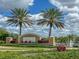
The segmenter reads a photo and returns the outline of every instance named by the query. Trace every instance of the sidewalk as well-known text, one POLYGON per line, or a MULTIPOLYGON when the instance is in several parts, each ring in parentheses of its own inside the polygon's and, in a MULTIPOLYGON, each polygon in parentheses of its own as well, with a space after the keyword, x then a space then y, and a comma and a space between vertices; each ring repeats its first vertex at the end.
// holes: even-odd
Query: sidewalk
MULTIPOLYGON (((27 49, 29 48, 24 49, 20 47, 21 48, 17 47, 13 47, 5 46, 0 46, 0 51, 31 51, 27 49)), ((58 49, 56 48, 46 48, 48 49, 44 48, 42 48, 46 50, 44 51, 56 50, 58 49)), ((79 50, 79 48, 65 48, 68 50, 79 50)), ((37 47, 36 50, 39 50, 37 47)), ((41 49, 40 48, 40 50, 41 50, 41 49)))

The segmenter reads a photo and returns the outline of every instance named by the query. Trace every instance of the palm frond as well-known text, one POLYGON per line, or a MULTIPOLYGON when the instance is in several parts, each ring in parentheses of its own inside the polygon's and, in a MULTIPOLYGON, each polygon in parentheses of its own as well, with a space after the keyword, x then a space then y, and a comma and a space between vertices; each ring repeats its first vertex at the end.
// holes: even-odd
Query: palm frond
POLYGON ((28 26, 31 26, 32 23, 29 18, 30 16, 27 14, 30 13, 26 10, 21 8, 14 8, 16 9, 12 9, 10 10, 11 16, 8 16, 9 19, 6 21, 9 25, 19 26, 20 28, 20 35, 21 33, 21 29, 24 25, 25 27, 27 23, 28 26))
POLYGON ((53 8, 49 9, 45 9, 47 10, 43 11, 42 16, 45 18, 43 20, 39 20, 38 22, 39 26, 41 24, 45 25, 43 24, 47 24, 47 26, 50 25, 53 27, 57 26, 55 27, 60 28, 64 28, 64 22, 63 24, 62 20, 60 20, 63 16, 62 17, 62 12, 58 10, 60 9, 56 9, 53 8))
POLYGON ((38 21, 37 25, 44 25, 48 23, 48 20, 44 19, 37 20, 37 23, 38 21))

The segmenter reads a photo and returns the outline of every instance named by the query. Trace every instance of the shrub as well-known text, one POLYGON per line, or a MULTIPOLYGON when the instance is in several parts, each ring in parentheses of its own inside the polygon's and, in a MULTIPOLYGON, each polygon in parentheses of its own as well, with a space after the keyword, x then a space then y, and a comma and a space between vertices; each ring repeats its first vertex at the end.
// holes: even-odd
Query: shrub
POLYGON ((48 43, 50 41, 46 40, 38 40, 38 43, 48 43))
POLYGON ((59 45, 58 47, 57 45, 57 50, 60 51, 66 51, 66 46, 64 45, 59 45))
POLYGON ((6 42, 4 41, 0 41, 0 44, 4 44, 6 42))
POLYGON ((13 41, 9 42, 11 43, 15 43, 14 39, 13 41))
POLYGON ((8 43, 6 44, 0 44, 0 46, 7 46, 20 47, 31 47, 44 48, 55 48, 55 46, 45 45, 44 44, 32 43, 28 44, 30 43, 24 44, 26 43, 22 44, 18 44, 14 43, 16 44, 8 43))
POLYGON ((31 41, 28 42, 31 43, 31 41))

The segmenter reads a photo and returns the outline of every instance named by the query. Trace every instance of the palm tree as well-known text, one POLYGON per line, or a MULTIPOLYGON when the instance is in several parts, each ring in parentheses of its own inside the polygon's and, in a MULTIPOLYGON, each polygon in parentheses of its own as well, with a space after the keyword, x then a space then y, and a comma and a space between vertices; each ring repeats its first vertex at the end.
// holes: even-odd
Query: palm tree
POLYGON ((23 26, 27 27, 25 26, 29 26, 33 23, 32 22, 29 18, 30 16, 28 14, 27 10, 19 8, 14 8, 16 9, 11 9, 10 14, 11 12, 11 16, 9 16, 9 20, 8 18, 7 23, 10 25, 19 26, 20 30, 19 34, 20 36, 22 32, 22 28, 23 26))
POLYGON ((41 25, 45 25, 49 26, 49 37, 50 39, 52 28, 52 27, 56 27, 61 29, 64 28, 64 24, 61 19, 62 17, 62 11, 61 13, 58 9, 54 8, 56 9, 50 8, 52 9, 48 9, 44 11, 43 10, 42 17, 43 15, 43 19, 38 20, 38 23, 36 24, 41 25))
POLYGON ((9 16, 7 22, 9 25, 18 26, 19 26, 19 32, 20 30, 19 34, 21 37, 22 30, 23 25, 24 26, 26 26, 24 27, 31 26, 32 22, 32 19, 31 21, 29 17, 31 17, 27 14, 29 13, 27 10, 19 8, 14 8, 16 9, 12 9, 10 10, 11 16, 9 16))

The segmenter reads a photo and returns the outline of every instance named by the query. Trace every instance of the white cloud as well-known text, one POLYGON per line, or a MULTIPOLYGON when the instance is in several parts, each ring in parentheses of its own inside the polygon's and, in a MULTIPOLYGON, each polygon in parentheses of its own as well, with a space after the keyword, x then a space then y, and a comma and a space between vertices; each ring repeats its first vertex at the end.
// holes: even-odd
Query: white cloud
POLYGON ((18 8, 28 8, 28 7, 33 5, 34 4, 34 0, 0 0, 0 13, 3 13, 9 10, 9 9, 18 8))
POLYGON ((24 8, 30 6, 28 5, 33 5, 33 0, 0 0, 0 5, 4 8, 21 8, 19 7, 24 8))
POLYGON ((3 22, 7 20, 8 18, 1 15, 0 16, 0 22, 3 22))
POLYGON ((70 12, 73 13, 79 13, 79 7, 77 6, 72 7, 74 8, 70 8, 67 6, 62 6, 64 7, 60 8, 61 10, 66 11, 70 13, 70 12))
MULTIPOLYGON (((65 6, 65 5, 69 7, 73 7, 73 6, 77 5, 78 1, 79 0, 49 0, 53 5, 53 2, 58 2, 56 3, 63 5, 61 6, 65 6)), ((55 3, 55 5, 56 5, 56 4, 55 3)))
POLYGON ((36 14, 32 14, 34 15, 30 14, 31 15, 33 20, 38 20, 43 18, 41 14, 43 13, 40 13, 36 14))

